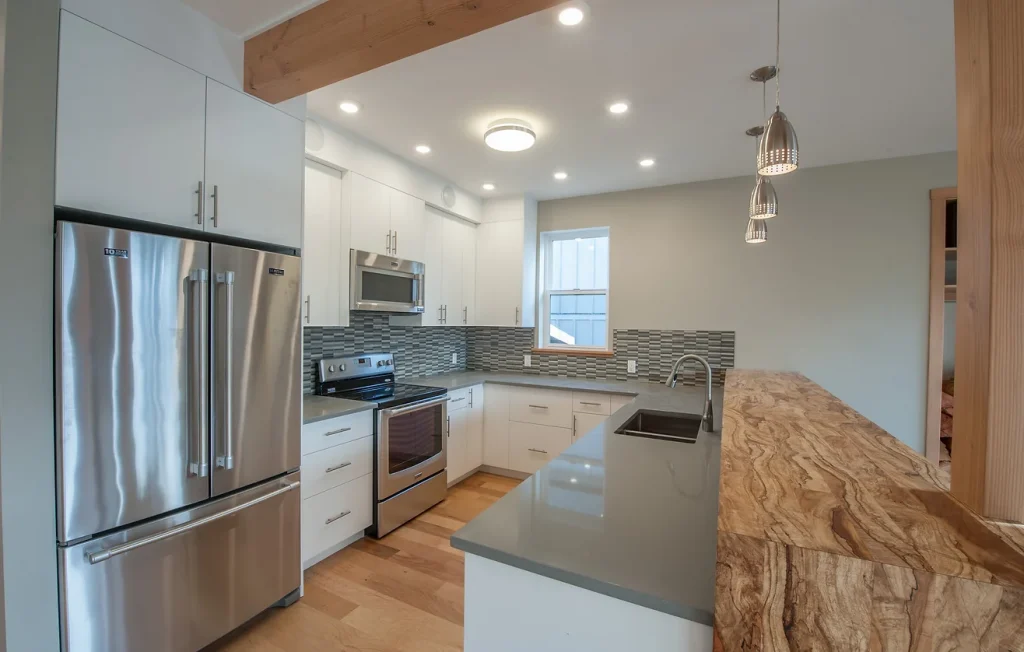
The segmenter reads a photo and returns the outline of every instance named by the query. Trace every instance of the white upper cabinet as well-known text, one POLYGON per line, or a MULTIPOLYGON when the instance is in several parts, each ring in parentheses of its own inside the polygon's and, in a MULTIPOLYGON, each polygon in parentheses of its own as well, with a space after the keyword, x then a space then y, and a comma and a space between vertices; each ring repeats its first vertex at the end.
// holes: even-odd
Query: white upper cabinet
POLYGON ((424 302, 425 310, 422 319, 422 326, 435 326, 443 324, 443 270, 444 252, 443 248, 444 236, 444 224, 447 219, 441 212, 431 207, 426 207, 424 214, 425 225, 424 248, 424 256, 422 260, 426 267, 425 292, 424 302))
POLYGON ((392 230, 390 224, 391 216, 391 188, 366 177, 353 173, 349 173, 352 179, 351 188, 352 195, 351 248, 386 255, 391 255, 392 230))
POLYGON ((57 131, 56 204, 146 221, 297 248, 301 246, 304 123, 252 97, 229 88, 167 58, 67 12, 61 12, 57 131))
MULTIPOLYGON (((61 11, 56 168, 56 204, 184 228, 204 230, 199 208, 199 185, 203 180, 206 77, 72 14, 61 11)), ((301 174, 301 162, 296 162, 297 174, 301 174)), ((296 202, 293 213, 300 209, 296 202)))
POLYGON ((206 210, 207 230, 219 234, 295 247, 301 247, 302 166, 304 153, 304 126, 300 121, 264 103, 212 80, 208 80, 207 92, 206 147, 206 210))
POLYGON ((507 200, 503 200, 501 219, 482 223, 477 229, 477 248, 481 254, 476 262, 476 324, 482 326, 517 326, 530 328, 534 326, 536 308, 537 230, 535 202, 525 200, 517 203, 507 200), (510 205, 517 208, 517 219, 508 219, 513 212, 509 209, 510 205))
POLYGON ((463 325, 477 325, 476 313, 477 233, 477 228, 464 223, 463 228, 463 280, 462 285, 463 325))
POLYGON ((462 313, 463 274, 464 225, 454 218, 445 218, 443 222, 442 263, 442 323, 446 325, 455 326, 463 325, 463 317, 462 313))
POLYGON ((425 201, 396 190, 391 190, 391 205, 392 255, 399 258, 420 262, 424 262, 426 250, 424 240, 426 232, 425 201))
POLYGON ((349 326, 348 293, 349 266, 345 244, 345 216, 343 212, 343 180, 340 172, 312 161, 306 161, 305 168, 303 244, 302 248, 303 288, 302 322, 304 326, 334 326, 349 326))

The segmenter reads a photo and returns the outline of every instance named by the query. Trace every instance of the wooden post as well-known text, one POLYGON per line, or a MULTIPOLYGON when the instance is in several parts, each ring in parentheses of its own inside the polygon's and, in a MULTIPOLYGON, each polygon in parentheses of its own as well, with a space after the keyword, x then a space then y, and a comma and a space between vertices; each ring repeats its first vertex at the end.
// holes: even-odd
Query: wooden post
POLYGON ((1024 37, 1024 3, 1020 0, 955 0, 955 30, 958 136, 958 265, 955 402, 952 471, 952 493, 977 511, 990 518, 1024 522, 1024 37))

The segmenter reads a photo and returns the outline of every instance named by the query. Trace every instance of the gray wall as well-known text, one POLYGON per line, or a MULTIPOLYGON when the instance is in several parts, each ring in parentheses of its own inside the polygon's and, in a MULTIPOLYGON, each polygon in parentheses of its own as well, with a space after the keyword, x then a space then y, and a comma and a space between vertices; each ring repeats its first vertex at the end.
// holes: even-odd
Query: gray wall
POLYGON ((769 222, 769 243, 753 246, 742 241, 753 177, 738 178, 544 202, 539 203, 539 231, 600 226, 611 227, 610 321, 613 329, 694 329, 736 331, 736 367, 793 370, 804 373, 918 451, 923 451, 928 303, 929 189, 956 184, 956 154, 939 154, 807 169, 776 179, 782 214, 769 222))
POLYGON ((2 132, 0 139, 0 380, 0 509, 2 513, 3 601, 5 625, 5 650, 58 650, 55 508, 52 335, 53 273, 53 211, 58 14, 59 0, 7 0, 4 52, 2 132))

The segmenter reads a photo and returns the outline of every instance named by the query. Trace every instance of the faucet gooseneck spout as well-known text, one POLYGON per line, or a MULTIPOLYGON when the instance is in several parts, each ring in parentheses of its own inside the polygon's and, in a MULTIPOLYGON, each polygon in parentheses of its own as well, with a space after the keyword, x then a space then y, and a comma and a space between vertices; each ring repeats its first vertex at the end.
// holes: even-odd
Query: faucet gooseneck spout
POLYGON ((671 372, 665 382, 666 386, 671 387, 676 387, 678 370, 683 363, 689 360, 693 360, 698 362, 704 367, 706 376, 706 399, 701 426, 705 432, 714 432, 714 413, 712 403, 712 368, 708 361, 703 357, 695 354, 687 354, 680 357, 675 363, 671 372))

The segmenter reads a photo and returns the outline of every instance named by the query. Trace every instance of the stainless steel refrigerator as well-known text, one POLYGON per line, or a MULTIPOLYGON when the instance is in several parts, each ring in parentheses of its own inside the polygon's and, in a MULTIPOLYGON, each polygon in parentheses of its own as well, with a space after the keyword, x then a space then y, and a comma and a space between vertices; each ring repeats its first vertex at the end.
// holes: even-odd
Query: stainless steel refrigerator
POLYGON ((293 598, 300 583, 299 479, 301 422, 300 260, 296 256, 59 220, 56 229, 55 309, 58 533, 62 642, 66 651, 194 651, 206 645, 280 600, 293 598))

